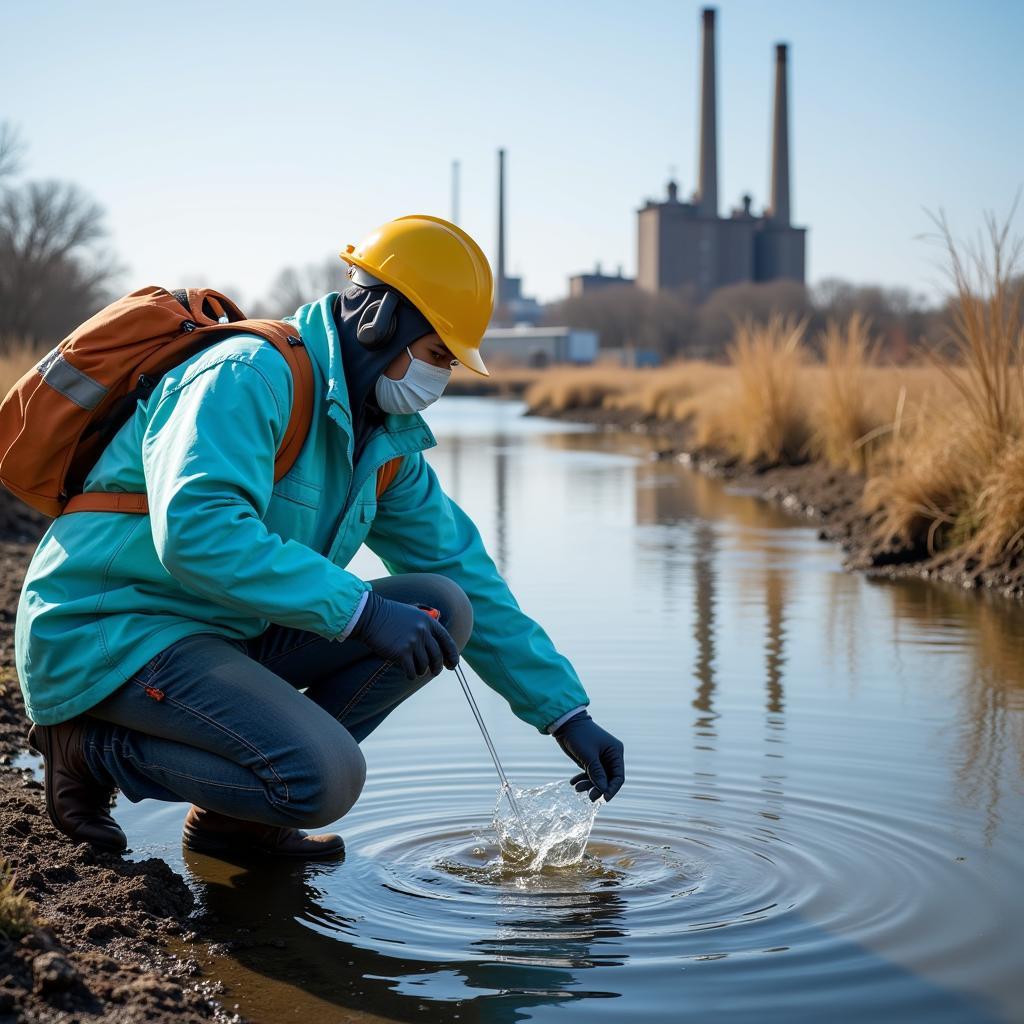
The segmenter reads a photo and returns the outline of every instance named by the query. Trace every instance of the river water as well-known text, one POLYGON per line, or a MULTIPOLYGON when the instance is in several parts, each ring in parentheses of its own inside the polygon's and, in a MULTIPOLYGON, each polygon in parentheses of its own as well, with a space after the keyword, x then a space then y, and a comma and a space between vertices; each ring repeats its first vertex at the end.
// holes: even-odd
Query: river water
MULTIPOLYGON (((718 481, 652 458, 650 441, 523 417, 517 402, 448 397, 427 414, 440 445, 428 455, 448 491, 473 517, 519 601, 574 662, 592 698, 591 714, 626 744, 627 784, 600 812, 582 865, 526 876, 496 870, 489 824, 497 789, 493 768, 454 674, 446 672, 402 707, 364 745, 370 773, 362 798, 339 826, 348 854, 339 863, 255 866, 181 853, 182 805, 120 802, 116 811, 136 856, 159 855, 183 872, 233 953, 215 964, 242 1012, 262 1021, 704 1021, 1024 1021, 1024 815, 1024 610, 1007 602, 921 582, 881 583, 841 572, 839 553, 808 525, 718 481)), ((514 784, 533 787, 575 772, 554 741, 515 719, 502 700, 470 671, 470 682, 514 784)), ((370 578, 385 570, 365 551, 350 568, 370 578)))

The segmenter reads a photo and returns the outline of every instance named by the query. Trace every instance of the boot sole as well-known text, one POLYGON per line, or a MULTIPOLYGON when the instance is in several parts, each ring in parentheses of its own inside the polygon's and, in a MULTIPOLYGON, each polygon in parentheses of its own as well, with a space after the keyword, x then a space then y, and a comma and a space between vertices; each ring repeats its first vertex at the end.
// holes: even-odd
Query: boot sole
POLYGON ((248 856, 257 858, 306 859, 306 860, 335 858, 345 853, 344 842, 323 852, 289 851, 250 846, 241 846, 230 841, 202 835, 185 829, 182 836, 182 841, 185 848, 192 852, 214 855, 248 856))
POLYGON ((53 827, 72 842, 78 844, 84 843, 94 848, 105 852, 122 853, 127 850, 127 839, 122 843, 105 843, 73 835, 60 820, 54 811, 54 801, 51 790, 52 776, 49 766, 52 762, 52 744, 47 734, 37 731, 34 727, 29 731, 28 746, 44 759, 44 792, 46 813, 53 827))

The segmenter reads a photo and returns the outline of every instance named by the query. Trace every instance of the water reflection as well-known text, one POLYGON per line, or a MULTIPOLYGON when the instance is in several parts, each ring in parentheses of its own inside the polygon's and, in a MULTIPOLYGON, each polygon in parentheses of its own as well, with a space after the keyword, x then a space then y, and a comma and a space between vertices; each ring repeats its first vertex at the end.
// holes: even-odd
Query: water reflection
POLYGON ((714 528, 709 523, 701 522, 694 528, 694 557, 693 561, 694 579, 694 635, 696 659, 694 673, 698 684, 692 706, 702 713, 693 721, 697 737, 714 738, 713 724, 717 714, 714 709, 715 678, 714 673, 715 641, 715 573, 716 545, 714 528))
POLYGON ((428 976, 432 979, 429 1020, 502 1022, 529 1019, 527 1009, 597 998, 618 998, 621 993, 578 985, 576 970, 621 964, 621 955, 597 952, 601 944, 622 939, 623 900, 614 891, 578 892, 568 891, 499 895, 496 902, 508 910, 491 937, 474 940, 465 954, 453 959, 389 956, 359 942, 345 946, 343 938, 359 935, 359 915, 341 913, 329 906, 328 893, 345 887, 344 860, 321 863, 260 863, 243 858, 221 859, 185 851, 184 858, 191 882, 201 890, 200 924, 232 959, 210 964, 231 988, 242 1012, 262 1021, 287 1021, 316 1013, 322 1023, 343 1019, 330 1009, 346 1011, 343 1020, 423 1020, 423 1004, 417 994, 428 976), (295 988, 303 994, 296 1003, 295 988))
POLYGON ((771 567, 764 572, 764 588, 766 623, 765 652, 765 670, 767 723, 770 729, 780 730, 784 723, 783 715, 785 704, 783 673, 786 660, 785 653, 785 610, 787 591, 787 579, 785 574, 771 567))
MULTIPOLYGON (((397 990, 400 979, 422 971, 457 974, 464 966, 456 961, 428 963, 378 955, 371 949, 345 948, 342 937, 357 932, 357 920, 323 907, 323 897, 343 868, 341 863, 254 863, 243 860, 216 859, 186 851, 184 857, 192 882, 201 888, 200 920, 205 934, 226 945, 231 961, 213 963, 213 969, 228 985, 242 1013, 267 1022, 294 1020, 340 1008, 357 1013, 373 1008, 367 1018, 410 1020, 408 999, 397 990), (302 992, 297 1004, 294 989, 302 992)), ((432 1008, 432 1018, 441 1021, 465 1020, 454 1003, 438 1002, 432 1008)), ((339 1019, 335 1014, 320 1019, 339 1019)))
POLYGON ((508 439, 502 430, 495 433, 494 441, 495 449, 495 535, 496 539, 494 558, 500 572, 507 573, 508 530, 507 521, 508 512, 507 501, 508 456, 507 449, 508 439))
POLYGON ((954 776, 958 798, 966 806, 984 808, 986 844, 994 842, 1003 818, 1001 807, 1007 798, 1019 795, 1024 763, 1024 631, 1020 607, 994 594, 967 594, 946 585, 930 585, 914 581, 891 589, 896 618, 915 642, 939 655, 967 652, 969 668, 956 696, 959 712, 945 728, 954 730, 957 739, 953 747, 954 776))
POLYGON ((842 572, 828 573, 824 609, 823 633, 826 641, 826 652, 829 660, 837 662, 842 658, 842 667, 845 675, 854 686, 859 676, 861 663, 859 653, 866 638, 862 635, 864 617, 860 599, 865 596, 864 581, 855 575, 842 572))

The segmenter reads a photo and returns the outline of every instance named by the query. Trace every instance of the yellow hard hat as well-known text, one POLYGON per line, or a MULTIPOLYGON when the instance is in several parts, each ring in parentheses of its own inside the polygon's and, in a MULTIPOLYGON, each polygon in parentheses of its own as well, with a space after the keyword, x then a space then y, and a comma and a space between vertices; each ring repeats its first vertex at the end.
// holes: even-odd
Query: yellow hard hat
POLYGON ((373 231, 357 245, 349 245, 339 254, 342 259, 396 289, 424 315, 447 346, 460 362, 481 375, 490 375, 478 352, 493 310, 493 277, 487 258, 475 241, 455 224, 430 215, 409 215, 390 221, 373 231))

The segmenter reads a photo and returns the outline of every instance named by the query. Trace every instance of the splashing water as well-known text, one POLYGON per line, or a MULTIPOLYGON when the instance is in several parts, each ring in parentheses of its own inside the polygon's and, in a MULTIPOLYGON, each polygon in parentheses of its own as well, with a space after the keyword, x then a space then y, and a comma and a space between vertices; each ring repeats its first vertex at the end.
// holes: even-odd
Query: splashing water
POLYGON ((499 793, 492 820, 504 864, 525 870, 537 870, 547 867, 567 867, 578 863, 582 860, 598 809, 604 800, 591 801, 586 791, 580 793, 565 779, 541 786, 513 790, 528 833, 524 837, 523 830, 512 809, 503 789, 499 793))

